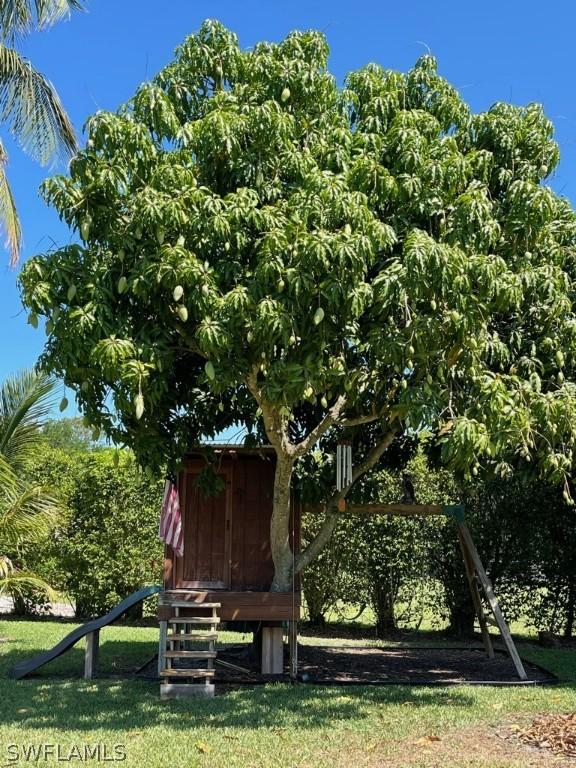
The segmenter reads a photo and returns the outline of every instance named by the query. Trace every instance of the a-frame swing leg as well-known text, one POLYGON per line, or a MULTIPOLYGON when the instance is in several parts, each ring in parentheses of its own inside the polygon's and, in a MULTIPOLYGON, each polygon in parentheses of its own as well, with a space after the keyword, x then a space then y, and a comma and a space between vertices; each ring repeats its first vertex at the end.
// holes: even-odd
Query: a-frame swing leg
POLYGON ((478 618, 481 631, 482 639, 486 652, 489 658, 494 658, 494 651, 488 627, 488 622, 482 604, 481 598, 478 587, 478 581, 473 563, 460 528, 458 530, 458 536, 461 549, 467 578, 476 614, 478 618))
MULTIPOLYGON (((468 573, 469 562, 473 567, 472 577, 476 575, 481 585, 495 620, 518 675, 521 680, 526 680, 527 676, 522 662, 517 651, 508 627, 503 616, 489 579, 483 566, 466 523, 458 522, 458 529, 460 540, 463 550, 465 564, 468 573)), ((475 577, 471 580, 475 583, 475 577)))

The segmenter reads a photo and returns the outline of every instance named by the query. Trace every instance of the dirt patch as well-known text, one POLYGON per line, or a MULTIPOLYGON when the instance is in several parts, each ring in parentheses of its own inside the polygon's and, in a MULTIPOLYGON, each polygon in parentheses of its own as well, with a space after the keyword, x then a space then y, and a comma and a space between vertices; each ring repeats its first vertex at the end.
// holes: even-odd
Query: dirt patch
MULTIPOLYGON (((502 682, 518 680, 512 661, 506 654, 497 652, 494 659, 488 659, 483 651, 474 649, 398 649, 372 647, 350 648, 303 646, 299 652, 299 670, 304 675, 308 674, 310 679, 365 682, 375 680, 399 682, 403 680, 410 683, 427 681, 444 682, 495 681, 502 682)), ((530 679, 543 680, 551 676, 532 665, 526 665, 530 679)))
POLYGON ((365 759, 354 760, 355 764, 377 768, 441 768, 522 768, 574 768, 574 762, 562 756, 553 755, 526 745, 518 740, 508 726, 497 728, 486 725, 481 725, 451 731, 438 735, 432 734, 416 738, 383 743, 380 749, 376 744, 372 749, 372 757, 365 753, 365 759))
MULTIPOLYGON (((306 682, 335 683, 426 683, 463 683, 492 681, 502 683, 519 681, 512 662, 505 652, 497 652, 494 659, 488 659, 482 650, 468 649, 383 648, 379 647, 325 647, 301 645, 298 650, 298 670, 300 679, 306 682)), ((223 646, 218 649, 218 659, 245 668, 246 673, 217 665, 217 680, 224 682, 252 682, 259 673, 258 661, 251 652, 250 647, 240 646, 223 646)), ((525 666, 529 679, 537 681, 551 680, 552 675, 525 661, 525 666)))

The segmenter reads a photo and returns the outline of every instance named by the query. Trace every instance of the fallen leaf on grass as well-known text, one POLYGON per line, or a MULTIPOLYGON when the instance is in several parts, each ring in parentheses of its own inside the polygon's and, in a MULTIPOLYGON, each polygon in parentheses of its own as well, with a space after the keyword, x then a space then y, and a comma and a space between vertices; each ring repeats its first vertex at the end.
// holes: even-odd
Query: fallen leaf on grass
POLYGON ((19 713, 26 713, 32 710, 29 709, 31 708, 20 708, 16 711, 19 713))
POLYGON ((576 757, 576 712, 567 714, 553 715, 543 715, 532 722, 531 726, 523 730, 516 728, 520 731, 518 735, 522 741, 533 746, 547 749, 558 755, 565 755, 572 758, 576 757))
POLYGON ((199 752, 204 753, 208 753, 210 752, 212 748, 208 744, 204 742, 199 741, 195 743, 195 746, 199 752))
POLYGON ((240 737, 236 735, 231 735, 225 734, 224 737, 225 739, 232 740, 239 740, 240 737))
POLYGON ((428 744, 432 742, 440 742, 441 738, 435 735, 427 735, 427 736, 419 738, 416 742, 416 743, 421 744, 428 744))

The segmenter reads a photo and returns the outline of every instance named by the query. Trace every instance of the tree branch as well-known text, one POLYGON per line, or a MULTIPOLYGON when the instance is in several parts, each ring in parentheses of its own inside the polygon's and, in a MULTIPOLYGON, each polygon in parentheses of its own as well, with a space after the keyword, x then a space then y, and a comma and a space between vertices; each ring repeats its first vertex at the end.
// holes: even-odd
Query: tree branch
POLYGON ((292 458, 295 458, 295 446, 289 439, 285 421, 263 396, 257 380, 258 371, 258 367, 254 367, 248 375, 246 379, 246 385, 253 396, 262 412, 265 431, 270 443, 281 453, 292 458))
POLYGON ((397 424, 392 427, 372 449, 361 463, 353 469, 352 482, 347 486, 332 496, 325 506, 326 516, 319 531, 315 537, 296 559, 295 574, 299 572, 310 563, 328 542, 341 516, 337 511, 330 511, 337 507, 338 502, 344 498, 357 480, 374 467, 400 431, 400 426, 397 424))
POLYGON ((391 428, 372 449, 361 463, 353 469, 351 484, 345 488, 339 493, 332 497, 335 503, 341 498, 345 498, 348 492, 354 483, 369 470, 372 469, 396 437, 400 430, 399 424, 395 424, 391 428))
POLYGON ((381 416, 374 414, 369 415, 354 417, 340 420, 337 422, 338 426, 345 427, 345 428, 350 427, 359 426, 364 424, 371 423, 378 420, 381 416))
POLYGON ((375 405, 373 405, 372 412, 369 414, 339 420, 337 425, 344 427, 352 427, 374 422, 385 417, 387 411, 389 411, 390 403, 395 396, 398 390, 398 386, 391 387, 386 395, 384 404, 377 413, 375 405))
POLYGON ((347 402, 345 396, 340 395, 335 402, 333 406, 329 409, 324 417, 315 428, 311 431, 307 437, 295 446, 295 455, 299 457, 307 453, 328 430, 332 425, 336 424, 347 402))

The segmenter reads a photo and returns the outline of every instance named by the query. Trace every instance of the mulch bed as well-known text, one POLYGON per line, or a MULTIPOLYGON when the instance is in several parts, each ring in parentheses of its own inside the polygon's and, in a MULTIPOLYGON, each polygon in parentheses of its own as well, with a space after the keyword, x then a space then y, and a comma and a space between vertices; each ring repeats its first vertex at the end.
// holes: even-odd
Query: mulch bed
POLYGON ((576 758, 576 713, 569 714, 544 715, 535 719, 531 725, 517 734, 520 740, 529 745, 549 750, 557 755, 565 755, 572 758, 576 758))
MULTIPOLYGON (((417 684, 478 683, 483 682, 510 683, 519 682, 514 667, 506 653, 497 651, 494 659, 488 659, 482 649, 382 648, 378 647, 338 646, 320 646, 298 645, 298 666, 299 678, 305 682, 333 683, 338 684, 398 683, 417 684)), ((250 673, 244 673, 217 665, 217 681, 233 683, 254 682, 256 678, 260 678, 258 661, 252 654, 249 646, 236 645, 218 647, 218 659, 246 668, 250 673)), ((541 682, 550 681, 553 676, 535 665, 525 662, 525 667, 530 680, 541 682)))

